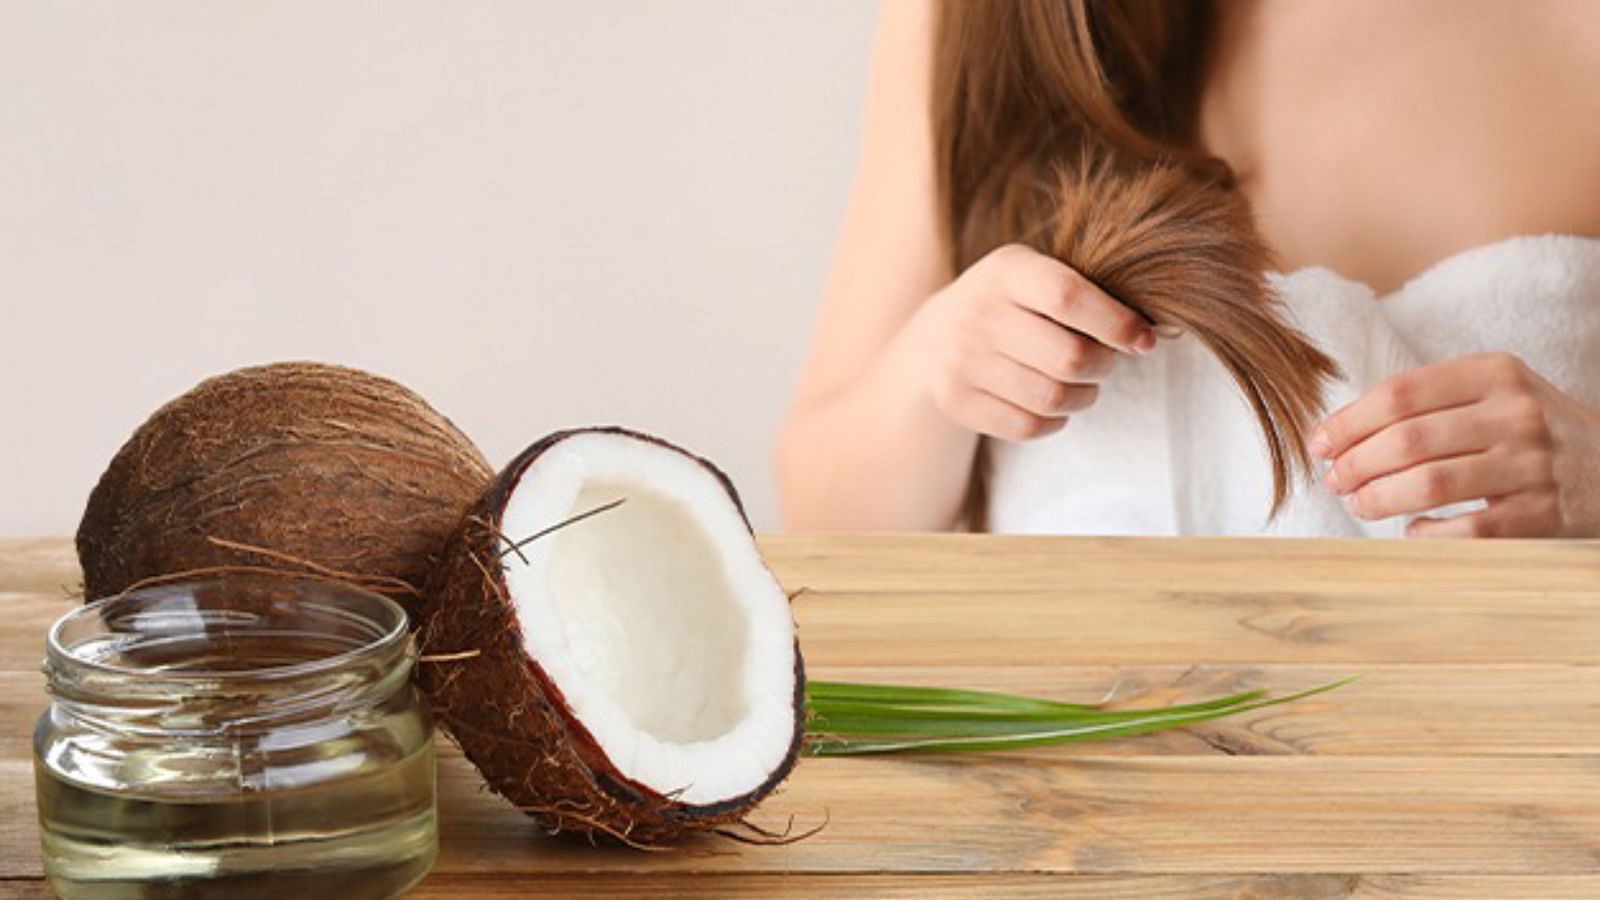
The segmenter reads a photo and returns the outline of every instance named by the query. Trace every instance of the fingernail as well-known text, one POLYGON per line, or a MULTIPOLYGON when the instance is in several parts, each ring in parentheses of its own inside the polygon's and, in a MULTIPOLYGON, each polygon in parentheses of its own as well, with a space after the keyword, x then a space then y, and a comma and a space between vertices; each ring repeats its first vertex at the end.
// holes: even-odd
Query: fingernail
POLYGON ((1322 478, 1322 484, 1324 488, 1334 495, 1338 495, 1342 493, 1340 489, 1338 477, 1336 471, 1330 467, 1322 478))
POLYGON ((1131 348, 1135 353, 1143 355, 1149 352, 1155 348, 1157 342, 1156 335, 1151 331, 1147 330, 1139 335, 1132 343, 1131 348))
POLYGON ((1308 448, 1310 454, 1317 459, 1326 459, 1330 456, 1332 448, 1330 440, 1325 433, 1320 430, 1314 434, 1308 448))
POLYGON ((1364 518, 1362 513, 1357 495, 1351 494, 1344 497, 1343 504, 1347 512, 1352 516, 1356 518, 1364 518))

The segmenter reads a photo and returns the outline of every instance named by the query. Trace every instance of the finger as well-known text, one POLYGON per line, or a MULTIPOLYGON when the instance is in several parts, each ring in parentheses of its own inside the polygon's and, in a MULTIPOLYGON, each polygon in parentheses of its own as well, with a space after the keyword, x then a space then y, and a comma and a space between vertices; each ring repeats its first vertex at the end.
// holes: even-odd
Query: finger
POLYGON ((1007 252, 1006 248, 996 252, 1003 264, 995 267, 1003 286, 1014 302, 1062 325, 1082 333, 1111 348, 1130 353, 1144 353, 1155 347, 1156 338, 1149 323, 1141 314, 1115 300, 1087 279, 1057 260, 1026 248, 1018 247, 1007 252))
POLYGON ((980 390, 966 392, 960 402, 958 420, 967 427, 987 436, 1018 443, 1042 437, 1056 432, 1067 424, 1068 418, 1038 416, 1001 398, 980 390))
POLYGON ((1082 385, 1060 382, 1012 359, 996 354, 974 370, 968 378, 975 387, 1035 415, 1049 417, 1058 417, 1087 408, 1097 396, 1098 387, 1091 384, 1082 385))
POLYGON ((1463 455, 1488 449, 1504 432, 1505 423, 1490 404, 1476 403, 1413 417, 1384 427, 1336 457, 1324 480, 1324 486, 1337 495, 1350 493, 1374 479, 1410 468, 1427 461, 1463 455))
POLYGON ((1485 510, 1451 517, 1421 517, 1410 523, 1406 532, 1408 537, 1427 539, 1508 537, 1534 538, 1559 536, 1559 523, 1554 496, 1546 492, 1525 492, 1507 497, 1492 499, 1485 510))
POLYGON ((1313 436, 1308 449, 1319 459, 1333 459, 1380 430, 1397 422, 1426 413, 1468 404, 1482 398, 1486 392, 1486 380, 1478 360, 1469 357, 1417 369, 1397 375, 1381 383, 1327 418, 1313 436))
POLYGON ((1399 515, 1420 513, 1453 503, 1510 494, 1537 483, 1531 466, 1525 463, 1523 454, 1512 454, 1492 450, 1484 452, 1427 462, 1374 480, 1347 496, 1351 513, 1362 520, 1377 520, 1399 515))
POLYGON ((1116 355, 1114 351, 1030 310, 1007 304, 995 323, 995 345, 1007 356, 1049 377, 1061 382, 1090 383, 1103 379, 1112 369, 1116 355))

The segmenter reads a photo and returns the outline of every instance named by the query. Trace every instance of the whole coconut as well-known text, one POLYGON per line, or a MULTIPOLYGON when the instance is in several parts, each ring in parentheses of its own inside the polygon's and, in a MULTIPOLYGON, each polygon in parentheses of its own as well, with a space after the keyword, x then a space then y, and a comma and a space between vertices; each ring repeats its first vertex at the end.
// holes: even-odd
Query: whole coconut
POLYGON ((419 595, 449 534, 494 475, 473 442, 417 395, 393 381, 350 368, 311 363, 283 363, 243 369, 207 380, 154 413, 118 452, 90 496, 75 539, 88 598, 107 596, 151 577, 223 567, 267 567, 332 575, 405 600, 419 595))

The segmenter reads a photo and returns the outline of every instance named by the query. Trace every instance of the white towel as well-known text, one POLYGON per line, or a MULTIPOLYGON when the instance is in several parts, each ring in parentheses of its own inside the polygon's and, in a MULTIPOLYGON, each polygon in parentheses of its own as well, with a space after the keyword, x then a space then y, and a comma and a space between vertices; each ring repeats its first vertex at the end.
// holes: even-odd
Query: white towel
MULTIPOLYGON (((1063 431, 1041 440, 1018 445, 996 442, 991 457, 988 522, 996 532, 1163 535, 1399 536, 1405 529, 1403 518, 1370 523, 1357 520, 1318 485, 1298 485, 1279 517, 1269 522, 1271 466, 1255 418, 1222 367, 1192 336, 1164 342, 1146 358, 1120 358, 1095 407, 1075 417, 1063 431)), ((1379 298, 1370 288, 1324 269, 1307 269, 1270 279, 1295 323, 1339 363, 1346 376, 1325 390, 1325 409, 1335 410, 1393 374, 1484 350, 1510 352, 1579 401, 1600 409, 1600 239, 1553 235, 1515 238, 1456 254, 1426 270, 1391 295, 1379 298)), ((1465 504, 1436 513, 1457 513, 1481 504, 1465 504)))

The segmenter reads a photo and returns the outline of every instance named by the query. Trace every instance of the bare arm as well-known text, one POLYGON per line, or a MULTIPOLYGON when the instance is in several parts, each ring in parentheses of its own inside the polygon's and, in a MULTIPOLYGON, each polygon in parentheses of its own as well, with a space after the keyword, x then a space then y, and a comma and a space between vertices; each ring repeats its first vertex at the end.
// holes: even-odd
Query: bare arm
POLYGON ((891 1, 883 7, 867 98, 867 122, 858 176, 806 369, 779 445, 779 477, 784 521, 789 527, 947 529, 955 525, 977 437, 949 423, 912 389, 914 361, 888 347, 919 305, 952 277, 940 253, 928 98, 933 11, 930 0, 891 1))
POLYGON ((1111 347, 1136 353, 1155 345, 1144 320, 1056 261, 1016 245, 999 249, 953 280, 941 252, 929 107, 933 13, 931 0, 887 2, 875 50, 860 171, 808 364, 779 443, 778 468, 784 522, 792 528, 946 530, 957 526, 980 435, 1021 441, 1053 432, 1095 399, 1095 383, 1112 365, 1111 347))

